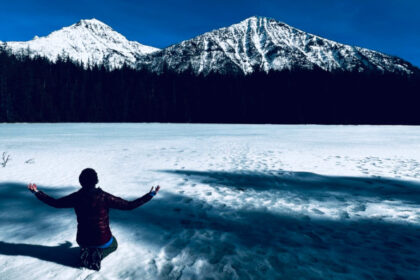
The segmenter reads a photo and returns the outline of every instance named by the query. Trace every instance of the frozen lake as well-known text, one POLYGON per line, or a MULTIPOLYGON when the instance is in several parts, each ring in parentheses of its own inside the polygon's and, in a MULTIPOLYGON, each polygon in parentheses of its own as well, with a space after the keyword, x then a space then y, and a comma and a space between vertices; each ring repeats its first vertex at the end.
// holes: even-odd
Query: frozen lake
POLYGON ((312 126, 165 124, 0 124, 0 153, 7 152, 11 157, 5 168, 0 167, 0 273, 2 279, 420 279, 420 127, 387 126, 312 126), (40 189, 54 197, 59 197, 77 190, 79 173, 88 166, 98 171, 100 188, 127 199, 133 199, 146 193, 152 185, 161 185, 162 190, 151 202, 131 212, 111 210, 111 228, 119 243, 118 251, 105 259, 100 273, 73 267, 77 258, 76 221, 73 210, 51 208, 41 203, 26 188, 27 182, 37 183, 40 189))

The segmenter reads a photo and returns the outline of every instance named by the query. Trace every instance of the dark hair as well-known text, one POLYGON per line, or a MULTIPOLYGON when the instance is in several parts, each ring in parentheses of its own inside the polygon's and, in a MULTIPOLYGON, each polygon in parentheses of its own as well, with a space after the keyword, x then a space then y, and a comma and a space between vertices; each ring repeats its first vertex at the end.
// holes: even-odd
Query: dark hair
POLYGON ((95 170, 91 168, 85 168, 81 173, 79 177, 79 181, 83 188, 93 188, 99 182, 97 174, 95 170))

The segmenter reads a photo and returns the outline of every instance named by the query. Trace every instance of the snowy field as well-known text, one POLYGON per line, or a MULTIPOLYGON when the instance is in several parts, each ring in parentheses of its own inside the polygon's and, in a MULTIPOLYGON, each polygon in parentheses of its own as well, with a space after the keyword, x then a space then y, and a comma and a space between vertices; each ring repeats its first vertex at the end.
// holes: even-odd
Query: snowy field
POLYGON ((3 169, 0 164, 0 279, 420 279, 420 127, 227 125, 155 124, 0 124, 0 153, 7 152, 12 158, 3 169), (89 166, 97 170, 102 189, 127 199, 133 199, 146 193, 152 185, 161 184, 162 190, 151 202, 133 211, 111 210, 111 228, 119 243, 119 249, 104 260, 100 273, 77 268, 76 219, 72 209, 55 209, 41 203, 25 188, 28 182, 38 183, 40 189, 56 198, 77 190, 80 171, 89 166))

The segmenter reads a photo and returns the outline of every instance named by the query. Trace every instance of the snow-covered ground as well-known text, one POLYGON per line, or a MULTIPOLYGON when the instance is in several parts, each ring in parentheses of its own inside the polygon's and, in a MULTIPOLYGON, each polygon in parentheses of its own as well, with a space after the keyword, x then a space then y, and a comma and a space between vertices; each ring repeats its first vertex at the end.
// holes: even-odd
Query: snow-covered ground
POLYGON ((0 172, 0 279, 420 279, 420 127, 381 126, 304 126, 161 124, 0 124, 0 153, 7 152, 12 158, 0 172), (56 198, 77 190, 80 171, 90 166, 97 170, 101 188, 129 200, 145 194, 152 185, 161 184, 162 190, 151 202, 131 212, 111 210, 111 228, 119 243, 119 249, 104 260, 100 272, 74 268, 79 253, 75 242, 76 222, 74 210, 51 208, 41 203, 25 188, 28 182, 38 183, 40 189, 56 198))

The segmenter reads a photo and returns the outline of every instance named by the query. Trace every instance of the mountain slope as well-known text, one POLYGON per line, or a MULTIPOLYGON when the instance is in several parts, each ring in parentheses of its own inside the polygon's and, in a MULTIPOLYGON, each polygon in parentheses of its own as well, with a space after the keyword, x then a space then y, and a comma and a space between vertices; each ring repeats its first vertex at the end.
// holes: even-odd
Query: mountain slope
POLYGON ((82 20, 77 23, 54 32, 45 37, 36 37, 32 41, 22 42, 10 42, 0 43, 1 47, 15 54, 28 55, 32 57, 37 55, 46 57, 55 62, 58 56, 67 56, 74 61, 82 62, 86 65, 99 65, 103 64, 110 69, 120 68, 125 65, 140 69, 147 69, 153 72, 161 73, 170 70, 180 73, 188 71, 197 75, 202 74, 206 75, 213 72, 224 74, 233 72, 237 73, 250 74, 256 71, 266 71, 292 69, 322 69, 328 71, 339 70, 353 72, 373 71, 410 74, 414 72, 420 72, 418 68, 399 58, 363 48, 342 44, 305 32, 273 19, 262 17, 250 17, 237 24, 211 31, 160 50, 154 47, 146 46, 134 41, 130 41, 107 25, 95 19, 82 20))
POLYGON ((6 42, 4 45, 5 49, 15 54, 20 54, 34 56, 39 55, 56 62, 58 55, 67 56, 74 61, 82 62, 86 65, 103 64, 111 69, 118 68, 125 64, 130 65, 134 65, 140 55, 152 53, 158 50, 157 48, 146 46, 134 41, 130 41, 107 25, 96 19, 82 20, 77 23, 53 32, 47 36, 43 37, 39 37, 35 36, 33 40, 25 42, 6 42))
POLYGON ((416 68, 402 59, 366 49, 342 44, 310 34, 273 19, 262 17, 251 17, 237 24, 211 31, 191 39, 179 43, 141 58, 138 63, 138 68, 147 68, 153 71, 163 72, 166 68, 177 72, 191 71, 197 74, 215 72, 221 73, 234 72, 249 74, 257 70, 265 71, 297 68, 308 69, 320 68, 328 71, 337 70, 364 72, 369 70, 385 72, 395 72, 412 73, 416 68))

